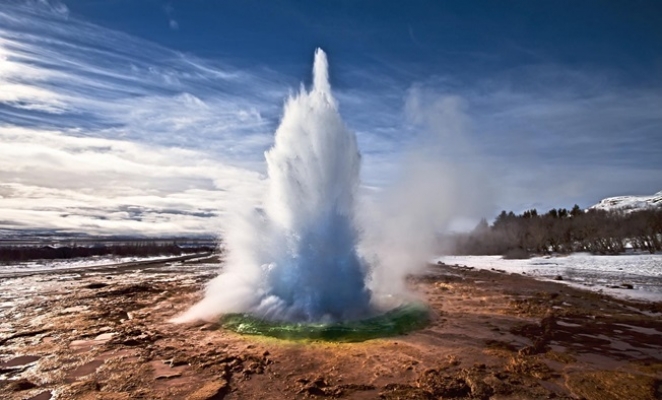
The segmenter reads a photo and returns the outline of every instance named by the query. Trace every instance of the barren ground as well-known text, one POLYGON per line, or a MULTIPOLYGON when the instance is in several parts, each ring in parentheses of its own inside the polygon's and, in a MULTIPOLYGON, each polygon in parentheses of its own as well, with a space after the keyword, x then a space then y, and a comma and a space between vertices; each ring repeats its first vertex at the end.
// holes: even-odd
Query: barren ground
POLYGON ((325 397, 351 399, 548 399, 662 399, 662 304, 628 302, 519 275, 446 266, 431 266, 427 275, 411 279, 412 288, 423 295, 432 309, 432 322, 427 328, 402 336, 355 343, 293 342, 254 336, 242 336, 211 324, 174 325, 166 322, 198 300, 205 282, 218 272, 205 264, 188 263, 132 266, 0 279, 0 399, 289 399, 325 397))

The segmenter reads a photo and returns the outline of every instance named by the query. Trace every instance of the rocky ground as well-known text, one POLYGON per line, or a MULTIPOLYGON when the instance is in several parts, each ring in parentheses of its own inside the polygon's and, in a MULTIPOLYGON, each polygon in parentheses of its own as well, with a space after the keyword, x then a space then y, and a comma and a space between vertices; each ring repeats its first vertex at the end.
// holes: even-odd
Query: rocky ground
POLYGON ((457 266, 430 266, 429 274, 411 279, 411 286, 430 304, 433 320, 427 328, 402 336, 355 343, 293 342, 261 337, 242 336, 212 324, 175 325, 167 322, 199 299, 205 282, 218 272, 207 260, 75 271, 0 279, 0 399, 300 399, 321 397, 355 399, 628 399, 662 399, 662 304, 627 302, 549 282, 537 281, 524 276, 493 271, 477 271, 457 266))

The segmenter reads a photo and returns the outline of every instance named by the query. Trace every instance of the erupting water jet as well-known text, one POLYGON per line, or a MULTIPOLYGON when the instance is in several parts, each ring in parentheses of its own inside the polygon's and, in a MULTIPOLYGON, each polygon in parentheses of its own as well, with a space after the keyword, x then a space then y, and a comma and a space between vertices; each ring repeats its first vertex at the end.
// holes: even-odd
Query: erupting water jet
POLYGON ((380 315, 366 283, 371 271, 358 253, 359 233, 355 216, 357 191, 359 186, 360 156, 355 135, 343 123, 330 87, 326 54, 319 48, 315 54, 312 88, 308 91, 304 89, 287 100, 281 124, 276 132, 274 145, 265 155, 269 174, 268 191, 263 208, 241 216, 224 236, 228 252, 223 273, 209 284, 205 298, 181 317, 179 321, 215 318, 225 313, 226 326, 242 332, 294 338, 302 336, 337 339, 347 332, 361 330, 377 333, 382 325, 385 334, 401 333, 421 320, 420 308, 405 307, 380 315))

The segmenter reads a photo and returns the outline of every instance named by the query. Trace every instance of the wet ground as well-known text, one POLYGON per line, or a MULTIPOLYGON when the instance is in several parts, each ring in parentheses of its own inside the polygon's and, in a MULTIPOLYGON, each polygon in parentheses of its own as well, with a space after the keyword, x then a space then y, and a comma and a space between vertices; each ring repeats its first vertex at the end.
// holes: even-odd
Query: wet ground
POLYGON ((505 259, 500 256, 442 256, 437 259, 442 262, 450 265, 459 264, 486 270, 497 270, 512 273, 524 274, 543 280, 557 280, 567 285, 598 292, 625 299, 662 302, 662 252, 657 254, 628 252, 620 255, 593 255, 589 253, 579 253, 538 256, 524 259, 505 259))
POLYGON ((0 279, 0 399, 263 399, 332 398, 355 399, 546 399, 662 399, 662 304, 628 302, 550 282, 537 281, 522 275, 447 266, 431 266, 427 275, 411 279, 411 285, 432 308, 432 323, 425 328, 407 335, 352 343, 304 342, 240 335, 211 324, 174 325, 167 322, 199 299, 204 283, 216 275, 218 267, 204 260, 75 271, 0 279))

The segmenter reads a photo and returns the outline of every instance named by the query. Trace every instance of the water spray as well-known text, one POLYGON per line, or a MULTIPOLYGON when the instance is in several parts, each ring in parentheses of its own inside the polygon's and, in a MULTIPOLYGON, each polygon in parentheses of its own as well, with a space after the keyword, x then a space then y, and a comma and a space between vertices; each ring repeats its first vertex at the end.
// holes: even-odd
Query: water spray
POLYGON ((208 284, 206 297, 177 320, 208 319, 222 317, 225 327, 244 333, 261 334, 293 339, 310 338, 333 340, 355 340, 402 333, 418 326, 427 314, 418 306, 406 305, 387 310, 377 304, 376 297, 367 284, 372 271, 358 253, 359 233, 355 216, 361 159, 355 134, 346 127, 339 113, 329 82, 327 56, 320 48, 316 50, 313 71, 313 84, 310 90, 303 89, 286 102, 282 120, 276 132, 274 145, 265 155, 269 179, 268 191, 263 208, 241 216, 225 237, 228 253, 223 273, 208 284))

